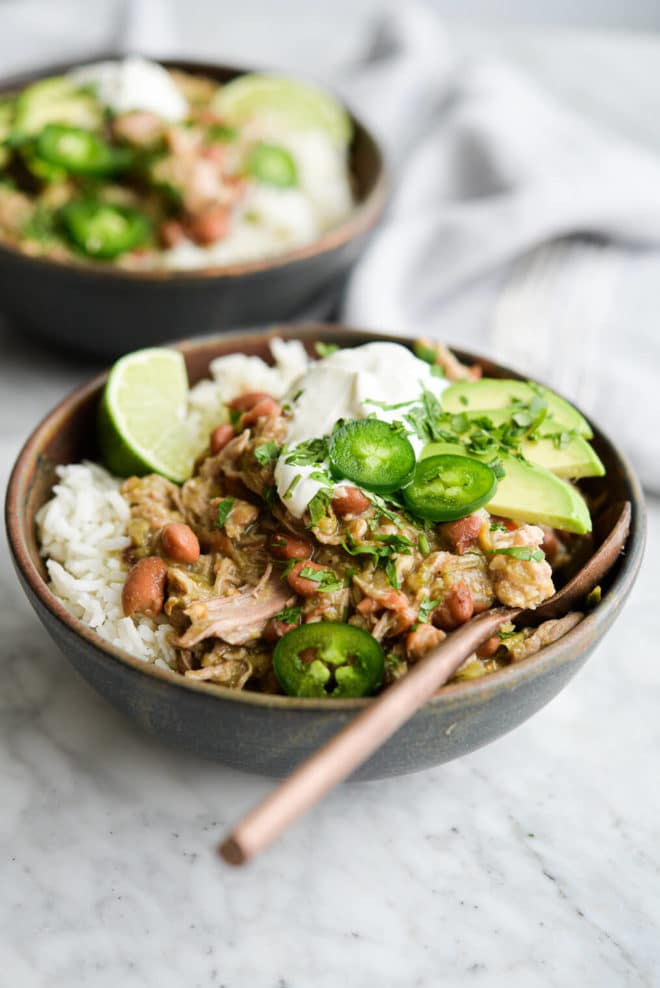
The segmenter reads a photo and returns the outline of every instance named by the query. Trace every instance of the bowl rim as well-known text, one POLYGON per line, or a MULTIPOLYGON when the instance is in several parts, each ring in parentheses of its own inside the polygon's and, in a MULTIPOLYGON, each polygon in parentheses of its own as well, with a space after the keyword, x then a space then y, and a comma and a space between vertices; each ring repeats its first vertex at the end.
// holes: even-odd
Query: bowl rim
MULTIPOLYGON (((145 284, 196 283, 207 280, 232 280, 247 275, 273 271, 328 253, 367 233, 377 222, 384 210, 388 199, 390 183, 382 145, 361 119, 354 114, 343 98, 332 93, 348 114, 355 129, 361 132, 375 150, 378 168, 373 187, 340 224, 326 231, 313 241, 283 253, 264 258, 192 269, 127 270, 91 261, 84 262, 30 255, 10 244, 0 241, 0 257, 23 260, 37 270, 63 271, 80 277, 91 276, 145 284)), ((0 80, 0 98, 36 81, 89 64, 89 60, 74 59, 0 80)), ((241 75, 263 70, 217 62, 208 62, 184 58, 149 58, 165 67, 177 68, 199 74, 226 73, 241 75)), ((126 56, 114 51, 97 56, 94 61, 118 59, 126 56)), ((332 92, 327 86, 323 85, 324 90, 332 92)))
MULTIPOLYGON (((107 641, 68 611, 51 590, 32 560, 28 548, 22 508, 29 478, 43 446, 57 432, 73 408, 99 391, 109 372, 105 370, 69 393, 40 420, 23 445, 12 468, 5 501, 5 522, 11 554, 20 579, 25 582, 43 607, 69 632, 84 640, 105 658, 117 661, 142 675, 149 676, 165 684, 189 690, 201 695, 262 708, 308 711, 358 711, 373 701, 370 697, 350 699, 302 698, 240 690, 190 679, 140 659, 107 641)), ((590 417, 590 422, 610 445, 629 483, 632 514, 630 534, 615 577, 598 606, 564 636, 528 658, 474 680, 468 680, 442 687, 422 708, 485 700, 500 689, 513 690, 524 681, 544 674, 550 667, 572 659, 572 646, 576 643, 582 652, 600 638, 630 591, 640 568, 646 540, 646 508, 640 483, 628 459, 590 417)), ((315 323, 303 325, 284 324, 257 331, 219 333, 163 344, 186 354, 211 347, 216 343, 262 342, 278 337, 312 342, 320 336, 340 332, 348 344, 384 340, 404 342, 403 338, 337 324, 315 323)), ((462 350, 466 358, 476 361, 487 358, 462 350)), ((497 364, 499 368, 523 378, 512 368, 497 364)))

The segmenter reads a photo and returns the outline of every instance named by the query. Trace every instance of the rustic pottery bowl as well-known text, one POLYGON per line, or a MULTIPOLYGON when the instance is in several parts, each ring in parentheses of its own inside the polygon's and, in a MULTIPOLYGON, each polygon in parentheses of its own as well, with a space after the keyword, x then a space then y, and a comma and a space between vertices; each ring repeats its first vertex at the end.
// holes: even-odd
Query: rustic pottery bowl
MULTIPOLYGON (((28 256, 0 242, 0 308, 21 328, 64 347, 111 358, 134 348, 199 334, 210 327, 215 331, 262 325, 273 320, 313 319, 327 317, 352 266, 365 248, 386 202, 386 184, 382 154, 375 140, 359 120, 352 116, 354 135, 350 151, 350 167, 357 206, 344 222, 312 243, 276 257, 191 271, 126 272, 104 263, 77 263, 28 256)), ((250 70, 205 63, 167 60, 162 64, 225 82, 250 70)), ((0 85, 0 98, 40 78, 74 69, 74 62, 8 80, 0 85)))
MULTIPOLYGON (((280 777, 330 737, 370 700, 308 700, 246 692, 191 681, 147 664, 114 647, 69 614, 48 588, 36 538, 34 515, 50 495, 56 465, 97 457, 94 430, 95 411, 105 378, 104 374, 70 395, 45 418, 25 444, 12 473, 5 507, 9 539, 18 575, 34 609, 52 637, 80 673, 115 706, 148 731, 174 745, 245 771, 280 777)), ((601 603, 566 636, 537 655, 476 681, 445 687, 362 767, 356 777, 370 779, 412 772, 457 758, 512 730, 553 698, 581 667, 619 613, 635 579, 641 561, 645 532, 643 499, 638 483, 625 459, 596 427, 594 444, 607 469, 607 477, 590 479, 583 487, 604 506, 626 498, 632 502, 632 526, 626 549, 604 585, 601 603)), ((372 334, 326 324, 301 327, 278 327, 267 332, 225 335, 176 345, 184 355, 192 383, 205 376, 210 360, 233 351, 268 357, 271 337, 301 338, 311 353, 317 339, 349 347, 380 338, 372 334)), ((481 363, 486 373, 493 376, 520 376, 505 368, 460 351, 462 359, 481 363)))

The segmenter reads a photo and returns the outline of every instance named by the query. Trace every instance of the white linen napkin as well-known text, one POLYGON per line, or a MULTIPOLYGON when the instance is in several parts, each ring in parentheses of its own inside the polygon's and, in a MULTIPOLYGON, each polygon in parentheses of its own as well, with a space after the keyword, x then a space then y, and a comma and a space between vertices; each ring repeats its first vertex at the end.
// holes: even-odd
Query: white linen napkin
POLYGON ((385 143, 393 170, 394 194, 387 218, 352 277, 342 310, 344 321, 363 327, 435 337, 488 354, 560 389, 616 437, 635 463, 647 488, 660 493, 660 444, 655 424, 660 414, 660 159, 615 134, 609 134, 551 99, 511 66, 496 61, 451 62, 446 34, 432 10, 422 4, 411 4, 390 13, 368 57, 344 87, 347 96, 385 143))

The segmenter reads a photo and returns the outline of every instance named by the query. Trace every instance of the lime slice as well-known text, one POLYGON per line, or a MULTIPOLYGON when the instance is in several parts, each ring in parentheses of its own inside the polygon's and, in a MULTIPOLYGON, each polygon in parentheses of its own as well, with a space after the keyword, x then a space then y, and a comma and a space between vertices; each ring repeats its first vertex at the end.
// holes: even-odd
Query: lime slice
POLYGON ((98 426, 99 442, 104 463, 111 472, 119 476, 140 475, 156 472, 180 484, 191 476, 195 459, 201 451, 199 437, 194 435, 187 421, 188 381, 184 359, 179 352, 165 348, 150 348, 131 353, 117 361, 110 372, 99 409, 98 426))
POLYGON ((283 77, 263 74, 248 74, 239 77, 221 87, 213 101, 213 110, 230 124, 240 125, 253 118, 263 118, 272 120, 292 130, 319 129, 325 131, 336 146, 343 148, 349 144, 352 136, 352 125, 348 113, 330 94, 313 85, 283 77))

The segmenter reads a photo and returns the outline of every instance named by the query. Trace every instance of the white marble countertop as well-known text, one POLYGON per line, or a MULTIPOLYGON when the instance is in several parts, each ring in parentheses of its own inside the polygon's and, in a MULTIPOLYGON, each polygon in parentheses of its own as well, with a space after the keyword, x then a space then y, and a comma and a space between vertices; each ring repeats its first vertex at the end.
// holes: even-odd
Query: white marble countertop
MULTIPOLYGON (((229 870, 212 852, 225 827, 268 790, 270 783, 168 751, 124 721, 74 673, 37 622, 16 582, 3 541, 0 565, 0 620, 2 630, 0 716, 0 984, 13 988, 292 988, 383 985, 394 988, 471 985, 517 988, 654 986, 660 984, 660 880, 658 841, 660 810, 660 685, 658 593, 660 582, 660 500, 649 505, 649 546, 639 581, 619 623, 565 692, 517 731, 460 761, 408 778, 340 788, 247 871, 229 870)), ((94 368, 50 353, 1 326, 0 470, 5 478, 21 442, 42 414, 94 368)))

